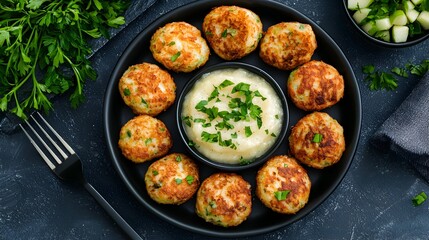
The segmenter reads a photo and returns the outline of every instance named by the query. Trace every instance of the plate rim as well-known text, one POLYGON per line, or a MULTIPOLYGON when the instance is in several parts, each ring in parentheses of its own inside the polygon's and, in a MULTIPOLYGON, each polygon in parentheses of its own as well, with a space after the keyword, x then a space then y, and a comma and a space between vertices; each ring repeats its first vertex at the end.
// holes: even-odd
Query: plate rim
POLYGON ((323 203, 335 190, 341 183, 348 171, 354 158, 360 140, 362 120, 362 105, 359 85, 356 79, 353 69, 344 53, 331 36, 311 19, 304 14, 285 4, 271 0, 254 0, 250 2, 242 0, 228 0, 220 2, 209 0, 205 1, 201 0, 182 5, 169 11, 156 19, 147 26, 135 36, 122 53, 111 73, 106 89, 103 104, 103 127, 108 154, 112 161, 115 169, 127 188, 145 208, 167 222, 186 230, 205 235, 217 237, 239 237, 252 236, 270 232, 293 223, 303 218, 323 203), (349 71, 351 80, 348 84, 353 83, 352 89, 357 90, 353 99, 356 103, 357 126, 353 131, 353 142, 348 144, 352 152, 349 160, 340 175, 322 196, 322 199, 317 202, 314 207, 302 209, 302 217, 292 221, 288 221, 260 229, 254 229, 238 232, 224 232, 220 231, 203 229, 183 223, 162 213, 162 212, 151 206, 146 201, 133 186, 132 182, 128 179, 124 171, 115 158, 114 149, 112 138, 109 128, 109 119, 110 115, 109 105, 109 100, 110 94, 115 86, 113 76, 118 66, 124 59, 131 46, 137 43, 140 39, 145 37, 142 33, 147 31, 152 25, 162 22, 176 12, 189 8, 194 8, 203 5, 212 4, 215 6, 229 4, 240 5, 247 4, 264 5, 283 10, 287 9, 303 19, 314 28, 323 33, 337 53, 346 61, 343 63, 349 71))

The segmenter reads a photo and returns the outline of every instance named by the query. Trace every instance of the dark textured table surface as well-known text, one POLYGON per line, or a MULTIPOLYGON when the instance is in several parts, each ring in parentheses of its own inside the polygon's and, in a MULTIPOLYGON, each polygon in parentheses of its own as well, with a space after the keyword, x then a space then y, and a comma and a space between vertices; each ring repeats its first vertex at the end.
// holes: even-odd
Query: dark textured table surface
MULTIPOLYGON (((409 62, 417 63, 429 57, 429 41, 424 42, 412 47, 401 49, 382 48, 366 41, 352 26, 344 13, 341 1, 312 1, 282 0, 281 2, 301 12, 319 25, 335 40, 351 63, 359 83, 362 98, 363 118, 360 142, 350 169, 341 183, 331 196, 312 212, 297 222, 273 232, 249 238, 254 239, 429 239, 429 203, 414 208, 410 200, 421 191, 429 192, 429 185, 418 177, 402 158, 393 154, 381 153, 370 144, 372 134, 409 94, 419 79, 415 77, 400 81, 397 90, 371 92, 363 81, 362 65, 373 64, 385 72, 396 66, 403 66, 409 62)), ((121 231, 84 189, 67 185, 59 181, 41 160, 21 131, 10 134, 0 134, 0 239, 126 239, 121 231)), ((103 97, 110 73, 121 53, 132 39, 150 23, 165 13, 191 1, 187 0, 160 0, 146 12, 129 25, 91 58, 99 74, 98 80, 86 82, 87 102, 76 110, 70 109, 66 95, 54 99, 54 111, 47 116, 48 121, 63 134, 82 158, 87 179, 117 210, 144 239, 199 239, 208 237, 192 233, 172 225, 159 218, 140 205, 128 191, 116 172, 108 155, 103 132, 103 97)))

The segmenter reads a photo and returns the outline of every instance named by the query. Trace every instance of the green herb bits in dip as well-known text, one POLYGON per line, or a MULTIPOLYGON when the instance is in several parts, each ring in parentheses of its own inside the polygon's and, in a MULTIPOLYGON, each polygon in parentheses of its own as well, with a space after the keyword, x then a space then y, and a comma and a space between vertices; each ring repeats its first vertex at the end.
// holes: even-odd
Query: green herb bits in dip
POLYGON ((284 111, 283 113, 282 103, 275 89, 262 77, 248 70, 241 68, 226 68, 212 71, 201 76, 186 95, 183 101, 181 116, 185 131, 189 140, 188 144, 194 146, 203 155, 213 161, 228 164, 249 164, 266 152, 273 146, 281 131, 284 111))

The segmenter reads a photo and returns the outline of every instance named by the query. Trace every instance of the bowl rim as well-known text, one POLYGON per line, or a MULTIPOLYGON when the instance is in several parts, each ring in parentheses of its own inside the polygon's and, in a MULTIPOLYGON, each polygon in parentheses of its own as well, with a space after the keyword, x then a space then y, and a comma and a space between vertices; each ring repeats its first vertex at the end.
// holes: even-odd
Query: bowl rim
POLYGON ((181 92, 177 101, 176 114, 176 123, 180 137, 184 143, 188 152, 196 159, 202 163, 220 170, 229 171, 238 171, 248 169, 262 164, 268 160, 282 143, 287 133, 289 122, 289 107, 284 92, 274 78, 269 74, 260 68, 250 64, 241 62, 233 62, 223 62, 209 66, 198 72, 187 82, 181 92), (189 139, 187 136, 183 123, 181 115, 184 100, 187 94, 198 80, 205 74, 218 70, 225 69, 231 69, 229 68, 244 69, 253 73, 261 77, 273 88, 280 100, 283 111, 283 118, 281 130, 272 146, 264 153, 248 164, 243 165, 239 164, 228 164, 214 161, 205 156, 201 153, 193 146, 188 146, 189 139))
POLYGON ((348 10, 347 3, 348 0, 343 0, 343 6, 348 17, 348 18, 359 32, 372 42, 380 46, 388 47, 393 48, 399 48, 412 46, 422 42, 429 38, 429 30, 424 30, 427 32, 424 34, 420 37, 413 39, 413 40, 400 43, 388 42, 378 39, 370 35, 361 28, 356 22, 353 18, 351 12, 353 11, 349 9, 348 10))

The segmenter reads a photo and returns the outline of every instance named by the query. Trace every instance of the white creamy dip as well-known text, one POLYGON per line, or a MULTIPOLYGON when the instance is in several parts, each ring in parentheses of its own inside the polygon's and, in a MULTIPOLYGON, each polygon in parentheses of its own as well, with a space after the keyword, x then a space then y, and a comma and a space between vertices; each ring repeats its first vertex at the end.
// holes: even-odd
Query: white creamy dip
POLYGON ((230 69, 215 70, 204 75, 196 81, 193 87, 187 94, 183 101, 182 115, 185 131, 190 141, 189 144, 193 145, 205 156, 213 161, 230 164, 243 164, 251 162, 256 158, 264 154, 275 142, 281 130, 283 117, 283 111, 281 101, 272 86, 261 77, 245 69, 230 69))

